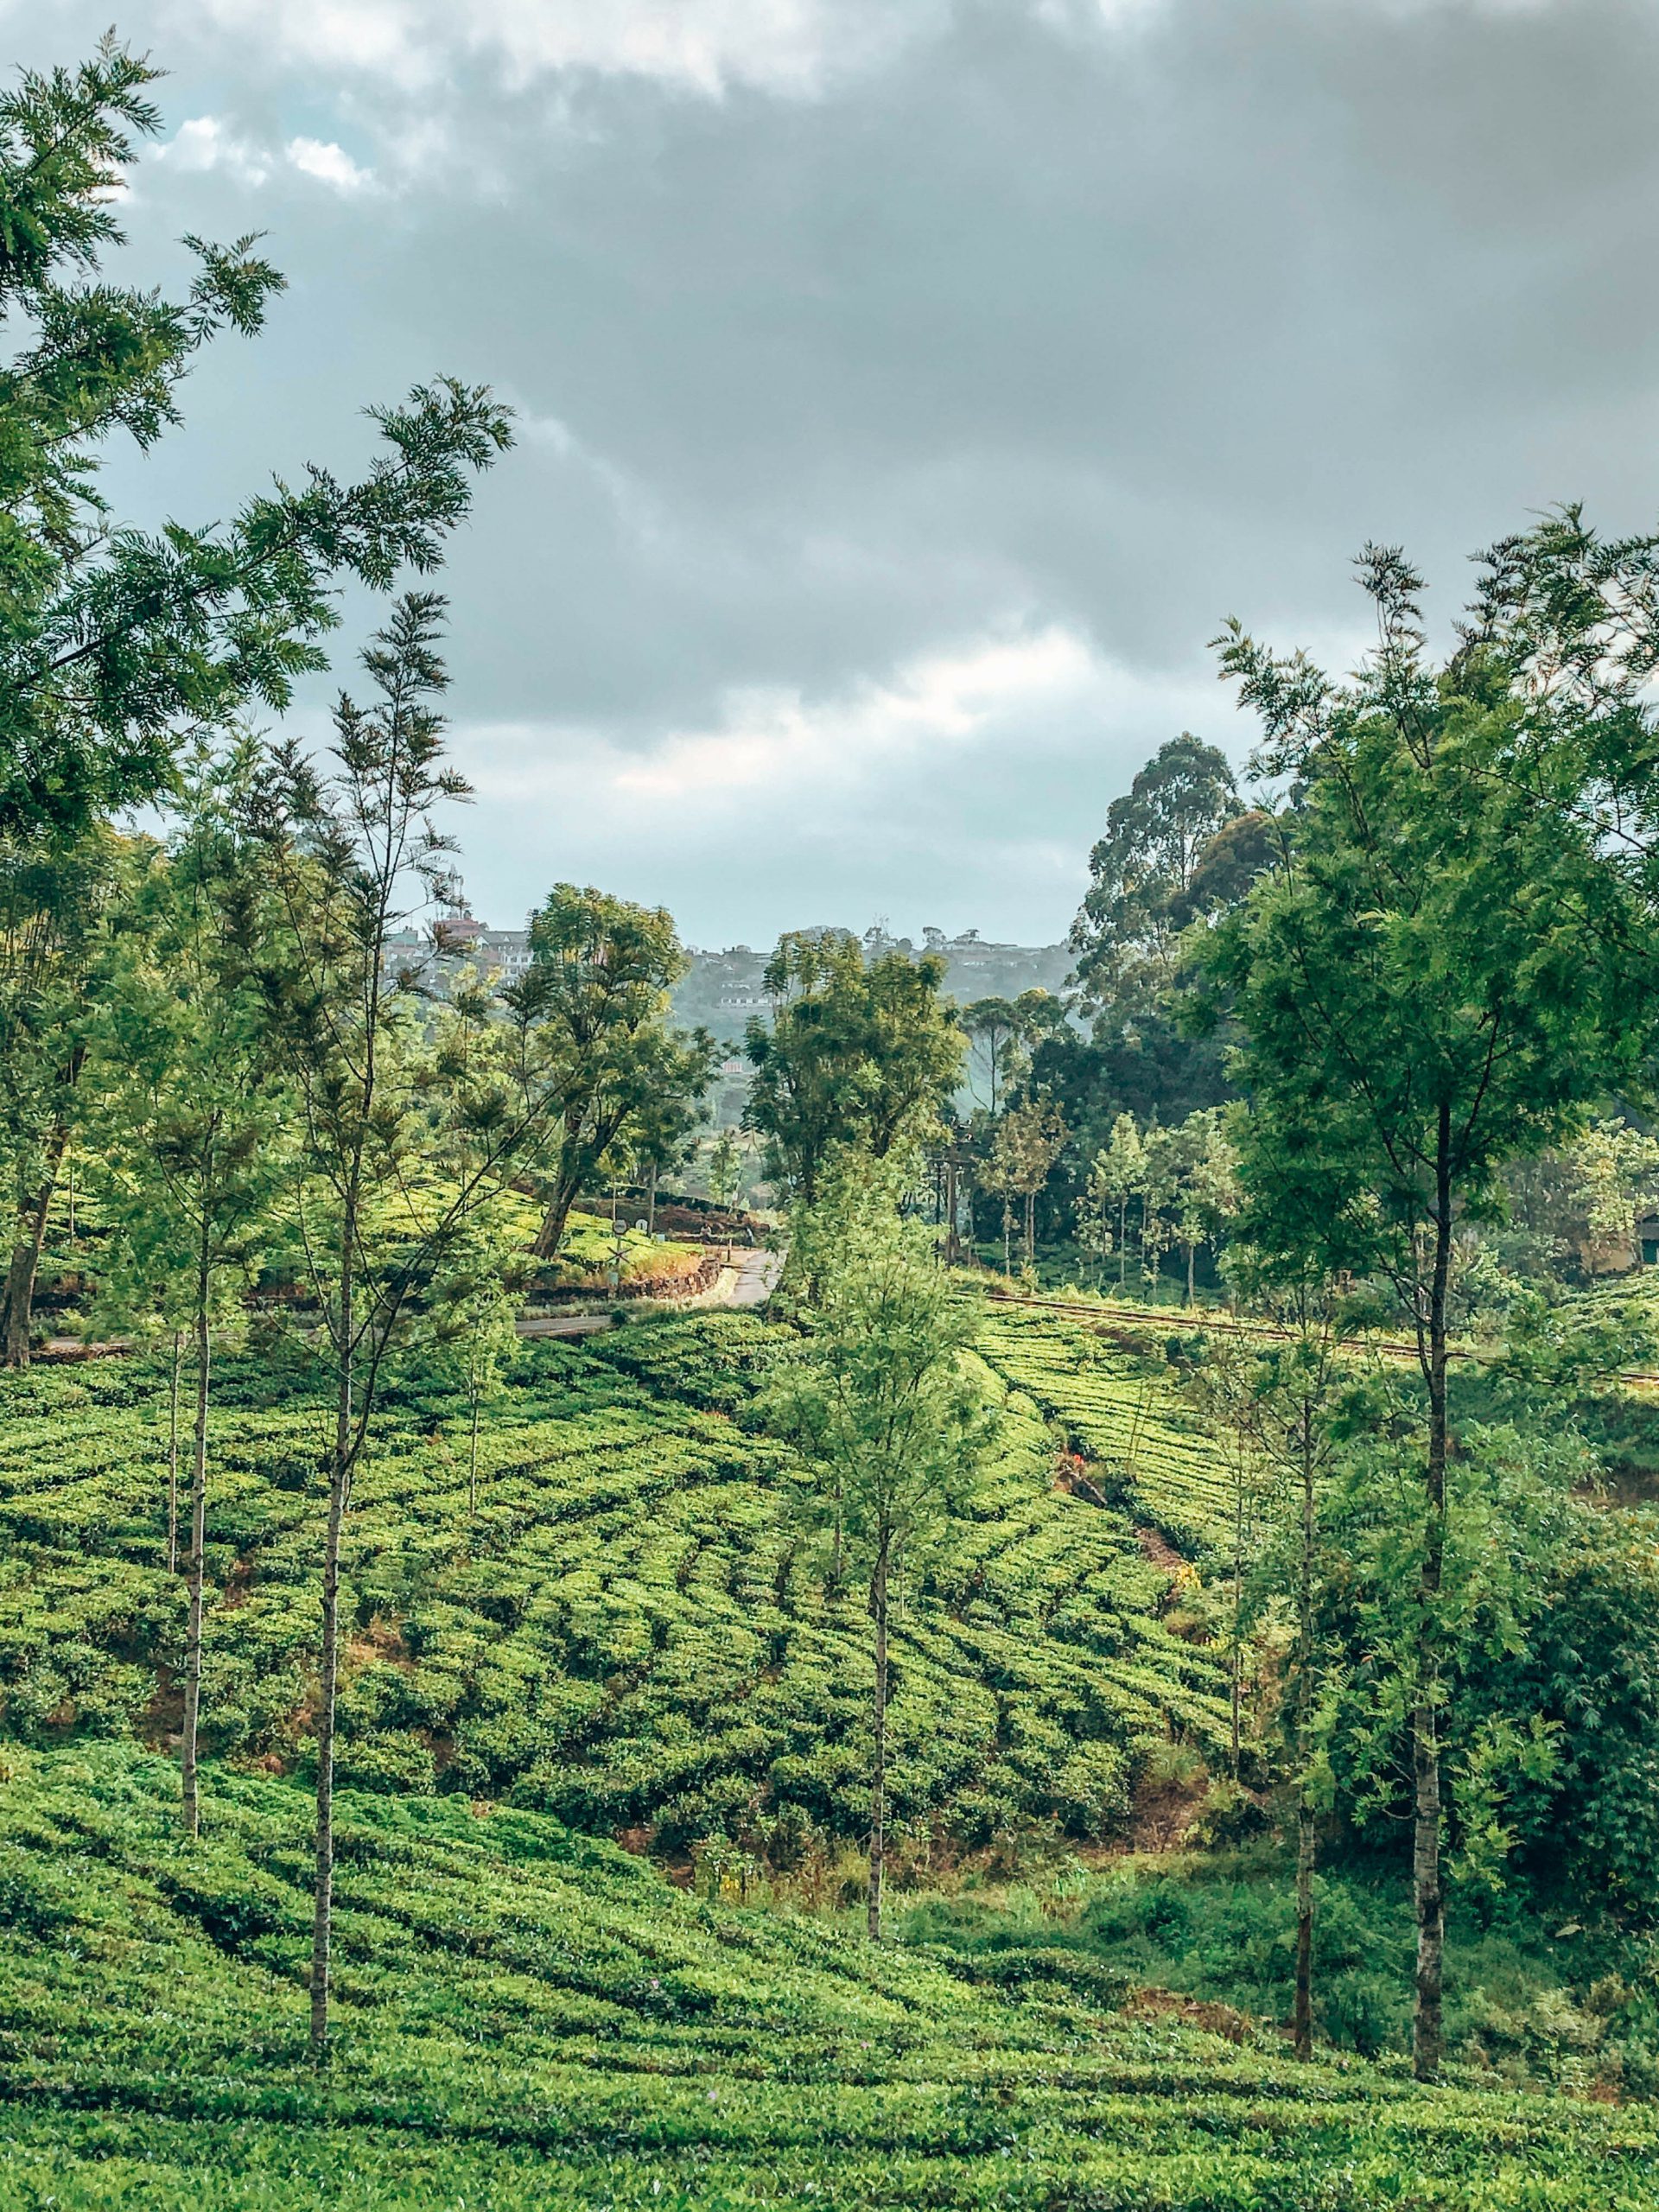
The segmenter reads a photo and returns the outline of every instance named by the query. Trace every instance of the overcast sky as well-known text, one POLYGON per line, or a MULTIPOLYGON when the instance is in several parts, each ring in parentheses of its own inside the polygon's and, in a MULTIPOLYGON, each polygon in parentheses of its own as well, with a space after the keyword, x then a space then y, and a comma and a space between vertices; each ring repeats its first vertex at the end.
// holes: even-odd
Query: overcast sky
MULTIPOLYGON (((506 923, 563 877, 669 904, 693 943, 768 942, 780 927, 830 919, 1052 941, 1070 923, 1106 806, 1147 756, 1185 726, 1243 757, 1250 742, 1205 650, 1224 616, 1344 661, 1363 637, 1348 563, 1366 537, 1403 541, 1432 576, 1440 620, 1459 603, 1468 554, 1552 500, 1577 496, 1611 530, 1658 520, 1659 8, 1650 0, 130 0, 118 29, 167 67, 165 132, 136 175, 130 269, 175 279, 179 232, 264 230, 291 284, 258 341, 223 340, 191 383, 188 428, 119 479, 129 505, 200 523, 276 470, 363 457, 362 407, 437 371, 493 384, 520 411, 520 445, 486 482, 451 565, 454 747, 479 791, 462 836, 475 910, 506 923)), ((7 50, 33 63, 78 58, 109 21, 112 0, 0 0, 7 50)))

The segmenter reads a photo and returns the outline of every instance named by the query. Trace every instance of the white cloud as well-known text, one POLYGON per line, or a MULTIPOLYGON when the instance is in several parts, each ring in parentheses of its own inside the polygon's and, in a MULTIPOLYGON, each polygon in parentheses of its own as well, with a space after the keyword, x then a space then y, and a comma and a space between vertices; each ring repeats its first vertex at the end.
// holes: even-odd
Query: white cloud
POLYGON ((1094 671, 1090 649, 1074 632, 1054 626, 1035 635, 918 660, 887 684, 865 684, 842 698, 810 705, 791 690, 755 690, 734 693, 720 728, 671 735, 645 760, 619 766, 613 786, 626 799, 719 804, 725 794, 752 790, 847 791, 874 768, 891 771, 901 758, 927 748, 962 746, 1014 709, 1047 713, 1087 685, 1094 671))
POLYGON ((645 747, 629 749, 598 730, 554 723, 475 724, 456 729, 455 753, 480 801, 467 833, 469 882, 490 912, 515 917, 556 877, 600 882, 626 896, 666 900, 695 942, 729 942, 752 930, 758 912, 788 924, 875 914, 975 923, 991 933, 1053 940, 1068 926, 1086 878, 1087 851, 1110 799, 1157 743, 1214 703, 1213 678, 1141 676, 1104 658, 1077 629, 1055 624, 992 635, 916 657, 888 675, 815 700, 786 688, 731 691, 706 725, 670 731, 645 747), (1073 792, 1062 830, 1039 794, 1059 777, 1073 792))
POLYGON ((188 174, 220 173, 242 184, 256 187, 264 182, 270 173, 269 161, 257 149, 237 136, 219 118, 209 114, 183 122, 171 141, 157 149, 155 157, 180 172, 188 174))
POLYGON ((435 82, 458 55, 474 54, 517 82, 569 71, 647 77, 713 97, 734 85, 756 86, 783 93, 810 94, 830 78, 867 67, 945 19, 944 0, 475 0, 463 10, 448 0, 198 0, 199 10, 219 27, 273 45, 287 62, 383 77, 410 90, 435 82))
POLYGON ((287 161, 298 171, 340 193, 349 195, 364 190, 373 183, 372 171, 359 167, 337 143, 298 136, 288 142, 284 150, 287 161))

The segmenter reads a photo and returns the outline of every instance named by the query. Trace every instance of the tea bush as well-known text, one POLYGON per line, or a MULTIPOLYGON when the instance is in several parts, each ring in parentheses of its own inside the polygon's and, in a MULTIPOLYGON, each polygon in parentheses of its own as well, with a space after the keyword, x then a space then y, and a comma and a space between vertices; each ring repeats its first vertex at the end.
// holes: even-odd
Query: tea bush
POLYGON ((670 1890, 647 1866, 531 1812, 341 1794, 337 2037, 321 2069, 304 2052, 308 1802, 292 1783, 221 1770, 213 1776, 211 1831, 194 1846, 176 1836, 176 1780, 169 1766, 129 1746, 96 1743, 12 1755, 0 1800, 0 2203, 60 2212, 297 2212, 297 2207, 638 2208, 1031 2208, 1154 2212, 1332 2212, 1379 2205, 1472 2212, 1631 2212, 1659 2203, 1659 2116, 1465 2082, 1435 2092, 1354 2059, 1298 2069, 1259 2032, 1231 2043, 1145 2003, 1118 2011, 1121 1980, 1036 1924, 999 1950, 925 1942, 871 1948, 805 1918, 724 1909, 670 1890))
MULTIPOLYGON (((465 1447, 449 1441, 442 1404, 408 1391, 380 1422, 357 1483, 348 1529, 340 1777, 365 1789, 513 1798, 589 1830, 650 1829, 670 1853, 719 1834, 754 1838, 786 1814, 825 1840, 858 1835, 866 1815, 870 1631, 858 1592, 825 1594, 823 1561, 799 1541, 791 1516, 801 1469, 740 1418, 781 1332, 752 1315, 715 1313, 631 1326, 584 1344, 528 1345, 510 1389, 486 1413, 476 1517, 468 1517, 465 1447)), ((1076 1836, 1107 1835, 1122 1821, 1143 1751, 1173 1735, 1212 1749, 1227 1731, 1218 1666, 1160 1618, 1168 1577, 1143 1556, 1128 1518, 1055 1488, 1048 1427, 1029 1400, 1014 1399, 1005 1454, 978 1519, 930 1582, 906 1592, 894 1632, 890 1784, 896 1823, 971 1847, 1018 1821, 1056 1821, 1076 1836)), ((29 1743, 128 1734, 160 1746, 176 1726, 184 1592, 163 1564, 165 1390, 135 1361, 28 1374, 0 1385, 0 1727, 29 1743)), ((206 1635, 206 1734, 218 1753, 304 1772, 315 1630, 325 1410, 251 1358, 226 1370, 226 1406, 215 1416, 207 1560, 215 1592, 206 1635)))

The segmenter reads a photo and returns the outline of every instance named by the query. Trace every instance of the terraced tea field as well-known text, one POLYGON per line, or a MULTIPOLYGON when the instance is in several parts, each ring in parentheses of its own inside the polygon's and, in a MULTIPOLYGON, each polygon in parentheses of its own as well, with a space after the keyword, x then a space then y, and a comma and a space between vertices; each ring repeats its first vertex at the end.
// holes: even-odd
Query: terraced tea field
POLYGON ((172 1769, 123 1746, 10 1754, 0 1808, 1 2202, 21 2212, 354 2212, 420 2207, 471 2212, 912 2207, 949 2212, 1334 2212, 1385 2205, 1426 2212, 1637 2212, 1659 2202, 1659 2114, 1490 2088, 1423 2089, 1358 2061, 1298 2069, 1262 2037, 1236 2044, 1143 2007, 1121 2010, 1122 1988, 1057 1925, 992 1958, 864 1944, 807 1918, 716 1908, 671 1891, 648 1866, 528 1812, 481 1813, 460 1798, 340 1800, 335 2047, 321 2069, 304 2056, 308 1802, 291 1783, 217 1772, 211 1833, 195 1846, 178 1840, 172 1769))
MULTIPOLYGON (((340 1778, 361 1789, 512 1800, 598 1833, 644 1829, 670 1854, 721 1834, 769 1849, 781 1834, 854 1840, 868 1818, 869 1625, 855 1591, 832 1599, 791 1517, 799 1468, 739 1420, 773 1332, 748 1316, 716 1314, 625 1328, 585 1344, 528 1346, 515 1383, 486 1421, 476 1517, 468 1516, 466 1456, 432 1408, 411 1402, 384 1420, 358 1481, 346 1540, 348 1646, 340 1778)), ((905 1597, 893 1645, 893 1792, 899 1828, 977 1845, 1023 1820, 1054 1820, 1079 1838, 1117 1831, 1145 1749, 1174 1734, 1211 1748, 1227 1735, 1219 1669, 1160 1619, 1167 1578, 1143 1556, 1128 1520, 1054 1488, 1048 1428, 1029 1402, 1016 1399, 991 1494, 944 1574, 905 1597)), ((176 1727, 184 1592, 163 1560, 165 1397, 160 1377, 133 1361, 16 1377, 0 1389, 0 1731, 34 1744, 132 1735, 159 1747, 176 1727)), ((250 1361, 228 1376, 214 1440, 204 1706, 209 1746, 240 1762, 303 1773, 315 1642, 323 1415, 303 1402, 277 1402, 250 1361)))
POLYGON ((1224 1544, 1234 1517, 1235 1479, 1224 1445, 1183 1401, 1162 1362, 1120 1351, 1091 1328, 1060 1315, 992 1301, 981 1334, 982 1349, 996 1371, 1065 1427, 1097 1465, 1096 1483, 1185 1550, 1197 1553, 1224 1544))

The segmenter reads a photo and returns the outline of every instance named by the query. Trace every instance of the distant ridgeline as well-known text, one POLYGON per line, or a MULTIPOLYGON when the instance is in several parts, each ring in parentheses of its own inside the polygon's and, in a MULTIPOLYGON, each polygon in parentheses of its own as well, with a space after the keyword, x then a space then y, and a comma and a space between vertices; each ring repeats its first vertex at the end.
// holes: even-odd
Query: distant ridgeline
MULTIPOLYGON (((990 942, 971 929, 950 938, 938 928, 925 928, 921 942, 893 937, 877 925, 863 933, 863 942, 870 957, 894 950, 912 954, 936 953, 947 961, 946 993, 963 1005, 986 996, 1012 997, 1036 987, 1058 994, 1075 958, 1067 944, 1033 947, 990 942)), ((750 1017, 766 1018, 768 1007, 761 981, 769 952, 741 944, 721 950, 692 950, 692 969, 674 995, 675 1018, 684 1027, 703 1026, 719 1039, 740 1046, 750 1017)), ((812 935, 854 934, 824 927, 812 935)))

